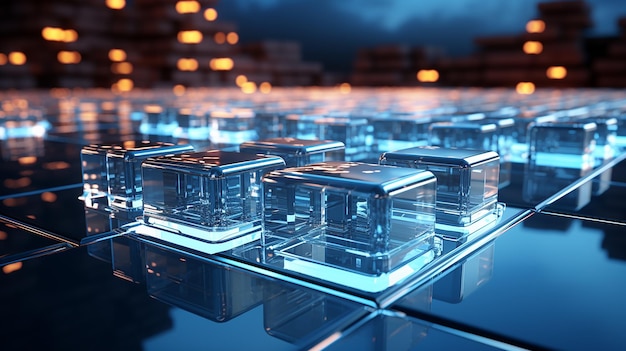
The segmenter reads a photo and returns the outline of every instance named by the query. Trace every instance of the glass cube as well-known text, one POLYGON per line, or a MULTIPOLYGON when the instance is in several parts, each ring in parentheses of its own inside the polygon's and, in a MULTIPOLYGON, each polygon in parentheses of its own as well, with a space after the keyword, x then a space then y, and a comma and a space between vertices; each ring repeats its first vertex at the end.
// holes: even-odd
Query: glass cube
POLYGON ((503 188, 507 186, 511 183, 512 169, 512 149, 514 142, 515 120, 512 118, 502 118, 499 117, 495 118, 485 118, 483 123, 492 123, 496 125, 496 147, 491 151, 496 151, 500 157, 500 166, 499 187, 503 188))
MULTIPOLYGON (((530 158, 525 170, 523 196, 526 202, 537 203, 546 199, 548 195, 557 193, 591 172, 595 166, 594 152, 596 143, 595 138, 597 126, 593 121, 589 123, 572 121, 563 121, 548 123, 534 124, 529 127, 530 158)), ((577 210, 585 206, 591 199, 592 183, 586 182, 577 189, 569 193, 560 200, 557 206, 567 209, 573 209, 577 210)))
MULTIPOLYGON (((614 158, 618 148, 616 142, 618 123, 617 119, 613 117, 591 117, 584 119, 584 121, 596 123, 597 129, 595 135, 595 140, 596 144, 594 149, 595 167, 599 167, 606 162, 614 158)), ((593 181, 592 191, 594 195, 600 195, 606 191, 610 186, 612 175, 612 167, 610 167, 593 181)))
POLYGON ((481 150, 497 150, 497 126, 492 123, 466 123, 441 122, 430 125, 430 145, 446 148, 459 148, 481 150))
POLYGON ((164 108, 160 105, 156 104, 151 104, 143 106, 143 113, 141 113, 141 123, 139 129, 142 134, 172 136, 177 127, 175 116, 175 112, 170 109, 164 108))
POLYGON ((428 145, 429 129, 431 122, 431 118, 408 115, 380 115, 370 120, 373 127, 373 152, 378 155, 383 152, 398 150, 418 146, 423 146, 428 145))
POLYGON ((145 264, 148 268, 146 274, 147 291, 150 296, 216 322, 226 322, 248 311, 261 304, 264 296, 264 279, 252 273, 235 268, 225 266, 175 251, 162 248, 150 243, 145 243, 145 264))
POLYGON ((255 128, 257 131, 259 139, 265 139, 285 137, 286 135, 285 125, 286 123, 286 113, 282 112, 263 111, 256 113, 255 122, 255 128))
POLYGON ((371 145, 373 142, 371 134, 368 131, 368 121, 364 118, 336 117, 325 117, 314 121, 317 126, 319 138, 323 140, 334 140, 343 142, 345 146, 345 161, 354 161, 366 159, 369 154, 371 145))
POLYGON ((0 140, 16 138, 43 137, 51 127, 49 122, 45 119, 44 119, 42 111, 34 109, 28 109, 19 111, 17 110, 5 112, 6 111, 0 111, 0 140))
POLYGON ((326 162, 269 173, 263 180, 265 188, 265 209, 263 245, 274 249, 276 254, 285 258, 285 268, 344 284, 349 280, 361 289, 372 291, 385 288, 418 269, 434 257, 433 242, 435 217, 434 212, 436 180, 432 173, 363 163, 341 162, 326 162), (409 265, 397 274, 390 273, 404 265, 409 265))
POLYGON ((234 109, 219 111, 212 111, 209 118, 211 130, 210 133, 210 141, 216 144, 231 145, 238 145, 246 141, 259 139, 255 126, 255 114, 253 110, 244 108, 232 108, 234 109))
POLYGON ((261 236, 255 232, 261 228, 262 216, 262 187, 261 178, 266 172, 284 167, 284 162, 280 157, 256 155, 215 150, 146 159, 142 166, 144 181, 144 220, 147 225, 165 230, 162 236, 178 241, 181 245, 197 247, 204 251, 213 249, 201 243, 219 243, 246 236, 241 242, 257 239, 261 236), (191 241, 184 238, 196 239, 191 241))
POLYGON ((201 109, 181 108, 176 113, 176 119, 177 127, 174 131, 173 136, 178 138, 182 138, 194 140, 205 140, 209 138, 211 129, 210 129, 208 117, 206 115, 201 109))
POLYGON ((529 128, 531 124, 539 124, 553 122, 557 120, 556 116, 550 114, 538 115, 532 114, 521 114, 515 117, 515 129, 513 133, 513 144, 511 148, 511 163, 520 163, 524 164, 528 161, 529 153, 529 128))
POLYGON ((342 161, 344 158, 344 153, 345 147, 343 143, 337 141, 323 140, 309 140, 289 138, 274 138, 263 140, 246 142, 240 145, 240 152, 256 154, 268 154, 278 156, 284 159, 287 167, 295 167, 302 166, 314 163, 329 161, 342 161))
POLYGON ((295 138, 311 140, 319 138, 317 131, 317 127, 315 123, 316 120, 324 118, 322 115, 290 114, 285 117, 285 136, 295 138))
POLYGON ((93 144, 85 146, 81 149, 81 162, 83 178, 83 192, 82 196, 85 206, 96 209, 108 207, 108 189, 107 166, 107 160, 106 155, 113 147, 113 145, 101 145, 93 144))
POLYGON ((491 223, 497 219, 497 205, 500 161, 498 154, 492 151, 486 151, 450 148, 428 147, 417 147, 408 149, 385 153, 380 156, 380 164, 421 169, 431 171, 437 178, 437 199, 436 206, 437 232, 446 236, 459 237, 475 231, 491 223))
POLYGON ((143 204, 143 191, 141 167, 142 161, 149 157, 185 152, 193 149, 192 145, 179 145, 161 142, 137 141, 126 141, 119 145, 112 145, 106 152, 106 171, 107 193, 109 200, 109 205, 114 208, 125 209, 140 209, 143 204))

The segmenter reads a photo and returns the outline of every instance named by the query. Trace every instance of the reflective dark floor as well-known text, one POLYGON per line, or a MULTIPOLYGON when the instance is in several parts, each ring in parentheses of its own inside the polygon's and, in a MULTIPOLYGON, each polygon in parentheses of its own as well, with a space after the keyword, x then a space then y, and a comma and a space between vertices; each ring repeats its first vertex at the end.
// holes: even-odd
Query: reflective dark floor
MULTIPOLYGON (((596 169, 596 173, 554 191, 524 196, 528 179, 524 164, 513 167, 511 184, 500 190, 499 201, 507 205, 497 226, 461 241, 443 241, 441 256, 415 275, 381 292, 367 293, 348 284, 344 286, 255 263, 258 257, 230 251, 209 255, 114 230, 135 220, 87 209, 79 197, 83 193, 80 154, 83 145, 141 138, 138 120, 113 121, 106 119, 88 127, 52 118, 52 127, 45 136, 2 141, 0 175, 0 344, 2 350, 48 349, 55 350, 202 350, 206 349, 229 350, 254 349, 271 350, 327 349, 332 350, 480 350, 503 349, 620 350, 626 345, 623 323, 626 313, 623 297, 626 286, 626 206, 622 200, 626 192, 626 164, 621 154, 596 169), (594 189, 594 184, 609 186, 580 208, 578 200, 586 188, 594 189), (607 169, 613 171, 608 179, 601 177, 607 169)), ((212 148, 210 141, 181 141, 194 143, 197 148, 212 148)), ((167 140, 171 138, 152 135, 153 140, 167 140)))

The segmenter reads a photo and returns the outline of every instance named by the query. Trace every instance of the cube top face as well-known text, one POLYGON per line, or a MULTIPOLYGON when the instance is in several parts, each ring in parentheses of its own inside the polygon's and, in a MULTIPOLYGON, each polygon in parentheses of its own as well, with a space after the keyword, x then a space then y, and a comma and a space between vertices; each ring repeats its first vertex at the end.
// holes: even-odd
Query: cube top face
POLYGON ((189 144, 178 145, 170 143, 145 141, 126 141, 120 144, 105 146, 95 146, 96 149, 101 150, 106 150, 107 156, 123 158, 127 161, 140 160, 153 156, 158 156, 163 155, 180 153, 193 150, 193 146, 189 144))
POLYGON ((385 153, 379 158, 382 160, 396 160, 421 164, 444 165, 449 167, 468 168, 474 167, 495 160, 499 160, 499 155, 493 151, 486 151, 455 148, 442 148, 434 146, 426 146, 424 147, 417 147, 385 153))
POLYGON ((356 126, 367 125, 368 123, 367 119, 363 118, 339 117, 324 117, 315 120, 315 124, 321 125, 338 126, 356 126))
POLYGON ((541 123, 530 125, 530 140, 532 148, 530 152, 546 152, 566 154, 580 154, 592 152, 595 145, 594 138, 594 134, 597 129, 596 123, 566 122, 554 122, 550 123, 541 123))
POLYGON ((438 122, 431 125, 431 131, 435 132, 439 130, 443 130, 444 132, 450 130, 463 130, 472 131, 478 133, 492 133, 496 132, 497 125, 493 123, 476 123, 442 122, 438 122))
POLYGON ((299 155, 304 155, 329 151, 337 151, 345 148, 345 146, 342 142, 327 140, 315 140, 299 139, 287 137, 280 137, 256 141, 248 141, 240 145, 240 150, 248 152, 252 151, 262 153, 281 153, 299 155))
POLYGON ((390 167, 373 164, 332 161, 294 168, 288 168, 270 173, 264 178, 264 182, 274 182, 278 180, 282 182, 290 183, 309 182, 325 186, 332 186, 338 188, 343 188, 366 193, 371 193, 381 196, 386 196, 407 186, 418 183, 436 182, 436 178, 429 172, 424 172, 397 167, 390 167))
POLYGON ((265 156, 217 150, 199 152, 191 152, 168 156, 153 158, 149 158, 143 163, 143 167, 164 168, 175 170, 182 172, 203 173, 212 178, 219 177, 224 177, 235 174, 262 169, 274 169, 284 167, 284 160, 277 156, 265 156))

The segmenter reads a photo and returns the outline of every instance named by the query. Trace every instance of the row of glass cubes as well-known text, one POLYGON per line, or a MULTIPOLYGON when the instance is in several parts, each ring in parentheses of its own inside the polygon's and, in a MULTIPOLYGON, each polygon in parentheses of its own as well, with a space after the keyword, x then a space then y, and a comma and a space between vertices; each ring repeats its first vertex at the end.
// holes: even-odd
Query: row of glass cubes
POLYGON ((108 208, 127 211, 143 207, 142 227, 137 232, 194 250, 212 253, 233 249, 257 240, 276 257, 281 257, 285 268, 316 276, 321 275, 336 283, 344 283, 346 277, 366 291, 383 289, 421 268, 436 256, 435 231, 458 238, 495 222, 497 218, 496 204, 498 191, 499 158, 496 152, 430 147, 420 147, 382 154, 379 164, 341 161, 345 148, 341 142, 280 138, 241 144, 239 152, 216 150, 193 152, 188 146, 146 142, 104 146, 92 145, 82 149, 85 205, 93 206, 106 199, 108 208))

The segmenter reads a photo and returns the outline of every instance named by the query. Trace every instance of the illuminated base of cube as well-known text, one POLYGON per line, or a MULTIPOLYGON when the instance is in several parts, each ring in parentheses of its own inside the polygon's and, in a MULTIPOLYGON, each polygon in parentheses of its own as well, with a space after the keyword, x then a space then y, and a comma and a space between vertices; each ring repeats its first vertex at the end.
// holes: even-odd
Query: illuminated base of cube
POLYGON ((214 242, 203 240, 197 237, 188 236, 180 233, 158 228, 143 224, 141 224, 132 229, 132 233, 136 235, 157 239, 174 245, 193 250, 206 253, 210 255, 230 250, 252 242, 261 238, 261 231, 259 227, 256 231, 248 231, 238 236, 232 237, 230 239, 218 242, 214 242))
POLYGON ((184 128, 178 127, 173 131, 172 136, 176 138, 181 138, 195 140, 203 140, 208 139, 211 131, 210 127, 206 127, 184 128))
POLYGON ((152 124, 142 123, 139 128, 140 133, 150 135, 155 135, 172 136, 174 132, 178 127, 177 123, 173 123, 165 124, 167 123, 152 124))
POLYGON ((318 262, 305 259, 299 256, 292 256, 282 251, 275 253, 284 257, 284 269, 340 285, 344 285, 364 291, 373 293, 382 291, 399 283, 419 271, 436 257, 436 252, 433 248, 420 252, 420 255, 391 271, 377 275, 368 275, 318 262))
POLYGON ((233 131, 229 131, 211 130, 209 138, 213 143, 219 144, 234 145, 238 145, 244 142, 258 139, 258 136, 256 130, 233 131))
POLYGON ((503 203, 498 203, 494 211, 476 221, 465 226, 456 226, 437 222, 435 225, 435 233, 445 238, 459 239, 475 233, 493 228, 498 222, 504 212, 505 206, 503 203))
POLYGON ((109 205, 114 208, 117 208, 125 210, 135 210, 143 208, 143 200, 139 199, 125 198, 117 196, 114 196, 109 199, 110 200, 109 205))

